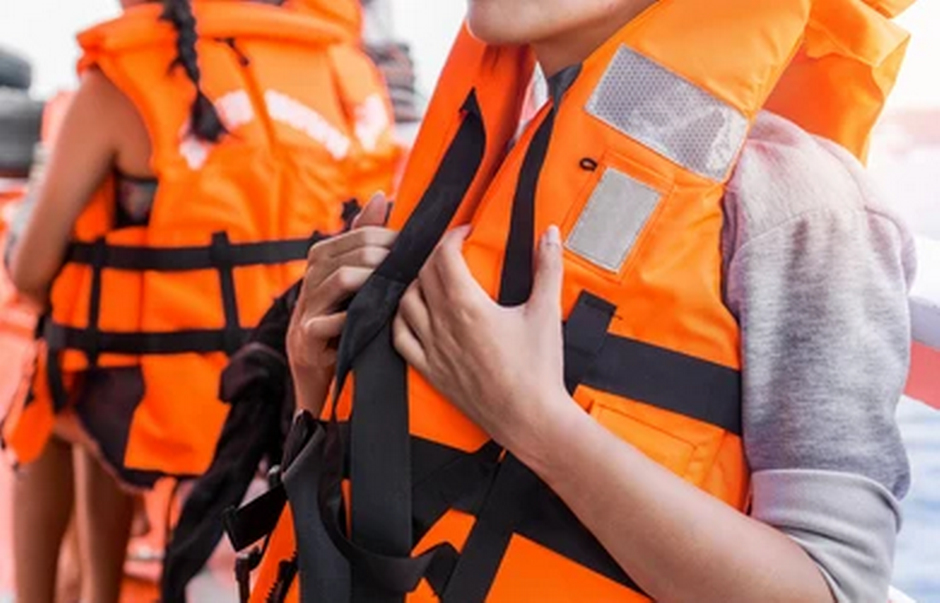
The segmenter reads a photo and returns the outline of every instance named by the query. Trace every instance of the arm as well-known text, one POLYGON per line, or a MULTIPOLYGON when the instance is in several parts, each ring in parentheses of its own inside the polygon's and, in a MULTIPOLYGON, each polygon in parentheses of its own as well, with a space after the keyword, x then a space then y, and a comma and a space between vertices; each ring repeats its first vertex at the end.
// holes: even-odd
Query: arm
POLYGON ((518 308, 500 308, 476 285, 460 253, 466 229, 450 232, 404 299, 395 324, 395 344, 404 357, 481 427, 535 471, 559 495, 621 565, 654 599, 665 601, 832 601, 830 590, 811 558, 786 535, 730 508, 667 471, 593 421, 563 390, 560 294, 562 275, 562 253, 557 229, 552 228, 540 246, 536 282, 530 302, 518 308))
POLYGON ((13 283, 25 296, 44 306, 49 287, 60 267, 75 222, 97 188, 112 168, 117 147, 117 141, 110 117, 116 105, 115 96, 120 94, 100 71, 90 70, 85 75, 64 119, 43 180, 39 185, 37 202, 24 232, 12 254, 10 270, 13 283))
POLYGON ((832 601, 831 593, 813 560, 793 541, 780 531, 738 512, 661 467, 605 429, 565 396, 551 405, 556 409, 541 428, 542 435, 512 444, 510 448, 560 496, 626 571, 655 598, 661 601, 832 601))

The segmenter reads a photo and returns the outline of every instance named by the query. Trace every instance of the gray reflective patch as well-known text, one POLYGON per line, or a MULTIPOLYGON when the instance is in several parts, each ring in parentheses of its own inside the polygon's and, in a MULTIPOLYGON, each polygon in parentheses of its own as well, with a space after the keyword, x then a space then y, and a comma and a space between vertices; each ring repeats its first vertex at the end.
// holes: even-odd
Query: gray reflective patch
POLYGON ((690 171, 714 180, 724 180, 746 138, 749 125, 748 119, 733 107, 647 58, 624 46, 619 49, 587 105, 587 111, 604 122, 690 171))
POLYGON ((613 272, 619 272, 647 222, 657 206, 662 196, 660 192, 616 170, 607 168, 580 215, 566 242, 566 248, 600 267, 613 272))

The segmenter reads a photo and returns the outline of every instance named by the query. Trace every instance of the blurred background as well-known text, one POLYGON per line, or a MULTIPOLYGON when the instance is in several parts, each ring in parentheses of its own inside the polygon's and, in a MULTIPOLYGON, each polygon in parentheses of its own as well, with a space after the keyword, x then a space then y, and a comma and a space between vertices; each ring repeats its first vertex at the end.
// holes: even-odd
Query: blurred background
MULTIPOLYGON (((940 302, 940 210, 940 5, 938 0, 921 0, 897 21, 914 34, 905 67, 873 145, 870 167, 894 208, 905 218, 917 236, 920 269, 913 295, 940 302)), ((895 584, 921 602, 940 602, 940 412, 924 404, 905 398, 898 411, 913 466, 913 487, 904 503, 905 523, 899 543, 895 584)), ((34 66, 33 96, 44 99, 76 85, 74 64, 79 55, 73 37, 81 29, 119 13, 117 0, 0 0, 0 45, 27 57, 34 66)), ((403 126, 401 136, 408 139, 414 132, 414 124, 444 62, 449 46, 462 18, 465 3, 455 0, 370 0, 368 10, 366 39, 378 44, 393 42, 398 50, 410 53, 415 71, 405 70, 399 83, 403 113, 413 112, 412 124, 403 126)), ((9 517, 4 483, 10 478, 0 466, 0 603, 10 602, 10 555, 6 549, 9 517)), ((229 600, 212 596, 201 600, 229 600)))

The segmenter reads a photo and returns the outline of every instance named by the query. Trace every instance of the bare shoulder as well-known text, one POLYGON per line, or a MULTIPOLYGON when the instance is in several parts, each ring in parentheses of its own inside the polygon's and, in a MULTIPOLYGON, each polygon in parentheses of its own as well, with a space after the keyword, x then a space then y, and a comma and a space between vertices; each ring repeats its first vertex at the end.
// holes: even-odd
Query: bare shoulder
POLYGON ((95 136, 104 143, 111 147, 118 169, 136 175, 149 175, 150 139, 145 125, 132 101, 99 69, 91 68, 83 73, 80 86, 72 105, 71 111, 77 114, 73 116, 77 126, 95 132, 95 136))

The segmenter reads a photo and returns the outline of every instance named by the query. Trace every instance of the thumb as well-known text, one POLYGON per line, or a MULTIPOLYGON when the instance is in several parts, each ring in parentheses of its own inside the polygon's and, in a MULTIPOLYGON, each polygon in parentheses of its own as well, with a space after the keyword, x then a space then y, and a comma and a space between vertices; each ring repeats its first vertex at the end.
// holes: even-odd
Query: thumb
POLYGON ((369 226, 384 226, 388 215, 389 202, 383 192, 377 192, 366 205, 362 211, 355 219, 352 225, 354 229, 369 226))
POLYGON ((536 312, 543 312, 550 313, 560 321, 561 307, 561 298, 563 278, 563 256, 560 233, 557 226, 551 225, 543 236, 538 247, 535 260, 535 270, 533 288, 527 307, 536 312))

